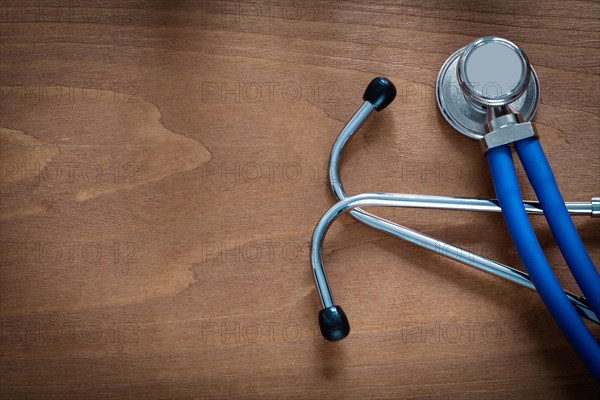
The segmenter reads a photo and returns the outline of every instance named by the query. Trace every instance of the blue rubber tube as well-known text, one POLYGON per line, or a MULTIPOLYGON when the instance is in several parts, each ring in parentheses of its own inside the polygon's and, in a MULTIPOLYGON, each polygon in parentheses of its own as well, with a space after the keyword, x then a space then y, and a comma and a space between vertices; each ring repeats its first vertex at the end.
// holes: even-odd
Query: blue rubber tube
POLYGON ((531 225, 524 208, 521 196, 511 152, 509 146, 501 146, 488 151, 487 156, 491 169, 495 191, 507 225, 514 243, 531 279, 547 308, 572 346, 599 383, 600 381, 600 347, 573 307, 569 302, 547 261, 531 225))
POLYGON ((554 237, 575 279, 596 315, 600 315, 600 277, 584 245, 568 212, 552 171, 538 138, 533 137, 513 143, 543 210, 554 237))

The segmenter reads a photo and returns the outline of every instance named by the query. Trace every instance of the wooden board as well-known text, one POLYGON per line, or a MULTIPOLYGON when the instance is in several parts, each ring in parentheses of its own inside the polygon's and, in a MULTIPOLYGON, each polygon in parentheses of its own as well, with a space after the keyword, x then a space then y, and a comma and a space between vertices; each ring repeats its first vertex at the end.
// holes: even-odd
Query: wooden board
MULTIPOLYGON (((600 391, 534 293, 401 242, 342 216, 327 236, 325 260, 335 297, 349 315, 353 331, 345 341, 331 345, 320 338, 316 317, 320 306, 310 269, 309 244, 316 221, 335 202, 326 179, 328 155, 338 132, 360 104, 365 85, 376 75, 386 75, 398 86, 398 98, 388 109, 370 119, 347 149, 341 171, 348 192, 379 191, 489 197, 494 194, 480 146, 455 132, 440 115, 434 99, 435 78, 442 63, 455 50, 484 34, 511 38, 525 49, 540 78, 542 101, 534 122, 566 199, 582 202, 600 194, 600 3, 584 1, 436 2, 332 2, 124 1, 109 2, 4 1, 0 4, 1 142, 1 336, 0 395, 2 399, 146 399, 533 398, 591 398, 600 391)), ((500 215, 399 210, 374 210, 389 218, 452 243, 522 268, 500 215)), ((578 291, 543 219, 534 218, 539 238, 559 278, 568 289, 578 291)), ((579 216, 575 222, 595 261, 600 260, 600 231, 597 220, 579 216)), ((525 198, 535 198, 519 169, 525 198)))

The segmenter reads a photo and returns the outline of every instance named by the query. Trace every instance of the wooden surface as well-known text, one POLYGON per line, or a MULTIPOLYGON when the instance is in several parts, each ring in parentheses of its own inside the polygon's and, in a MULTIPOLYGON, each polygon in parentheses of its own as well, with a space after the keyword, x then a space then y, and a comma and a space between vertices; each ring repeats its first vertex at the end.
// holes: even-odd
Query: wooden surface
MULTIPOLYGON (((494 196, 480 147, 452 130, 436 108, 433 86, 440 66, 453 51, 480 36, 499 34, 522 45, 540 77, 542 100, 535 123, 566 199, 583 201, 600 194, 600 3, 585 1, 407 3, 327 2, 124 1, 114 2, 2 1, 1 46, 1 334, 1 399, 139 399, 492 398, 593 398, 599 390, 534 293, 410 246, 343 216, 328 234, 325 260, 336 300, 348 313, 353 331, 345 341, 333 345, 321 339, 316 325, 319 306, 309 262, 309 241, 317 220, 335 202, 325 177, 329 152, 338 132, 360 104, 363 88, 376 75, 388 75, 399 88, 396 102, 368 122, 346 151, 342 171, 348 192, 383 191, 471 196, 494 196)), ((398 210, 373 210, 410 227, 520 267, 500 215, 398 210)), ((553 267, 567 289, 577 290, 542 218, 534 223, 553 267)), ((599 221, 577 217, 577 226, 595 261, 600 260, 599 221)), ((524 197, 535 198, 525 182, 524 197)))

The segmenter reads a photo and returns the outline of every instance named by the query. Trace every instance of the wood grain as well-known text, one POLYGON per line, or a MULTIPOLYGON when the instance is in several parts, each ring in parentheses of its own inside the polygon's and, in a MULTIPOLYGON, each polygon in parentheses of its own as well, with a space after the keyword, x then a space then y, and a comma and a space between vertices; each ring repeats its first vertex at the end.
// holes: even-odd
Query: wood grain
MULTIPOLYGON (((398 241, 343 216, 327 236, 326 262, 335 297, 351 318, 352 335, 335 345, 321 340, 315 320, 319 307, 308 258, 310 236, 318 219, 335 201, 325 178, 328 155, 336 135, 361 102, 363 88, 375 75, 388 75, 398 87, 398 98, 388 109, 372 118, 349 146, 341 169, 348 192, 377 191, 473 196, 494 196, 487 168, 477 145, 454 132, 439 114, 434 97, 435 77, 447 56, 476 37, 493 34, 514 40, 525 49, 540 78, 542 102, 534 121, 566 199, 583 201, 600 194, 600 4, 595 1, 423 2, 333 2, 122 1, 2 1, 0 30, 1 140, 0 396, 4 399, 142 399, 487 398, 593 398, 600 390, 564 339, 535 294, 398 241)), ((463 247, 521 267, 500 215, 392 210, 374 210, 391 219, 463 247)), ((535 226, 550 261, 566 288, 577 290, 543 220, 535 218, 535 226)), ((577 218, 576 223, 594 261, 600 259, 599 221, 577 218)), ((523 178, 524 197, 535 198, 523 178)))

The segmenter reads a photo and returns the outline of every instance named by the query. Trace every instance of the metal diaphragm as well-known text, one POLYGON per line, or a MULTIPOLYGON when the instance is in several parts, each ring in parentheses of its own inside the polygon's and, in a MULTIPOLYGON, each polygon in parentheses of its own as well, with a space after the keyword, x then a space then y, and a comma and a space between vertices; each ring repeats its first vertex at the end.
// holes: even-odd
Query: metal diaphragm
POLYGON ((467 136, 476 139, 481 139, 486 133, 485 127, 487 108, 509 104, 523 116, 524 121, 530 121, 536 112, 540 99, 538 79, 525 54, 517 45, 505 39, 496 37, 485 37, 478 39, 451 55, 441 68, 436 84, 436 95, 439 108, 446 120, 457 130, 467 136))

